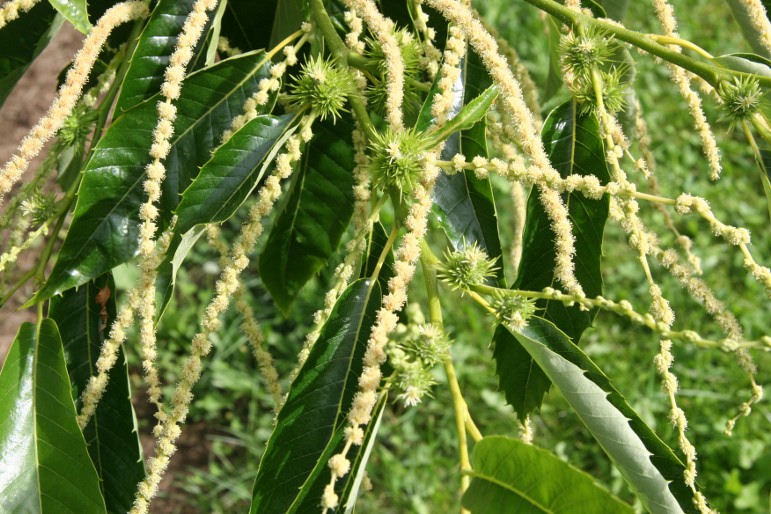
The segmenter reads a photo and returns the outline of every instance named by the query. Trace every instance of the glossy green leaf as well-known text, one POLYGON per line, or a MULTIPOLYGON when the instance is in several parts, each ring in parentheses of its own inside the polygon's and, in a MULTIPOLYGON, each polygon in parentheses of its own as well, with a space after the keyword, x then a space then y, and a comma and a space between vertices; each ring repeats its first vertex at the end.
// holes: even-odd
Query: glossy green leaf
POLYGON ((56 11, 46 2, 40 2, 29 11, 20 15, 16 20, 12 21, 0 30, 0 107, 4 103, 13 88, 32 62, 46 46, 61 25, 62 19, 56 19, 56 11))
MULTIPOLYGON (((378 262, 387 244, 388 236, 382 224, 378 222, 374 224, 370 232, 367 237, 366 244, 365 257, 362 261, 362 265, 360 278, 367 278, 373 275, 378 262)), ((386 289, 388 280, 395 275, 393 270, 394 260, 393 253, 390 249, 384 260, 377 279, 380 284, 382 289, 386 289)))
POLYGON ((492 85, 462 107, 455 116, 450 119, 441 127, 434 132, 430 132, 430 136, 437 144, 443 141, 451 134, 455 132, 471 129, 473 126, 484 118, 498 95, 498 86, 492 85))
POLYGON ((614 464, 648 511, 654 514, 662 513, 695 512, 692 491, 683 483, 684 466, 667 445, 645 424, 603 373, 580 348, 571 342, 567 335, 550 322, 542 318, 532 317, 522 333, 511 333, 559 390, 567 401, 614 464))
POLYGON ((234 214, 248 196, 262 179, 285 140, 291 134, 286 131, 296 116, 290 115, 273 116, 269 115, 260 115, 247 123, 213 153, 210 160, 202 167, 198 175, 184 192, 176 211, 178 217, 177 230, 181 233, 187 232, 196 224, 224 221, 234 214))
MULTIPOLYGON (((280 514, 314 512, 318 509, 321 494, 330 477, 327 460, 342 447, 347 410, 358 387, 357 381, 361 372, 363 355, 381 298, 380 285, 361 279, 349 286, 337 302, 308 358, 290 388, 286 402, 278 415, 276 426, 269 440, 254 485, 250 514, 280 514)), ((337 482, 338 490, 342 492, 346 479, 337 482)), ((349 452, 349 459, 355 459, 357 447, 349 452)))
POLYGON ((303 22, 306 21, 306 8, 307 2, 304 0, 277 0, 273 25, 270 37, 269 47, 272 48, 294 32, 300 29, 303 22))
POLYGON ((357 452, 351 466, 351 470, 348 476, 344 477, 346 484, 344 491, 340 496, 340 503, 344 508, 345 514, 350 514, 354 512, 358 495, 361 485, 366 473, 366 466, 376 442, 386 405, 387 405, 388 395, 383 394, 373 410, 371 422, 365 427, 365 432, 361 450, 357 452))
MULTIPOLYGON (((120 514, 129 511, 133 503, 136 486, 145 476, 138 430, 134 410, 132 405, 127 363, 122 348, 118 356, 118 363, 110 372, 110 381, 92 419, 83 431, 91 458, 100 478, 100 483, 109 513, 120 514)), ((108 273, 76 289, 72 289, 51 299, 49 317, 55 321, 60 328, 67 368, 77 408, 81 407, 80 396, 89 378, 96 373, 96 364, 105 335, 116 315, 115 288, 112 278, 108 273)))
POLYGON ((629 505, 624 503, 596 483, 592 477, 562 460, 555 454, 522 441, 501 436, 485 437, 474 446, 472 460, 471 483, 462 500, 463 506, 475 514, 574 514, 579 512, 583 514, 631 514, 635 510, 629 505))
POLYGON ((303 286, 328 260, 335 251, 352 215, 353 209, 353 180, 351 172, 354 166, 351 139, 352 125, 343 118, 334 125, 330 122, 322 122, 314 127, 315 135, 304 152, 300 167, 294 176, 288 200, 284 203, 272 228, 259 262, 263 283, 281 310, 287 310, 303 286))
MULTIPOLYGON (((504 277, 502 253, 498 232, 496 211, 491 184, 488 179, 478 179, 471 171, 452 175, 441 173, 437 179, 433 193, 432 212, 455 249, 467 244, 475 243, 491 257, 499 259, 497 272, 500 286, 504 277)), ((470 51, 461 63, 461 76, 455 88, 455 100, 450 115, 456 114, 464 102, 470 102, 488 88, 491 81, 480 59, 476 53, 470 51)), ((483 117, 469 129, 450 135, 447 139, 441 155, 442 159, 448 160, 458 153, 464 154, 469 160, 476 156, 488 157, 486 138, 486 123, 483 117)), ((431 123, 431 103, 438 86, 435 82, 419 115, 418 129, 425 130, 431 123)))
POLYGON ((99 489, 99 478, 90 458, 83 435, 78 427, 60 335, 55 322, 49 319, 42 321, 39 328, 33 323, 23 323, 10 349, 0 374, 0 512, 7 513, 64 514, 95 514, 106 513, 105 504, 99 489))
POLYGON ((80 32, 84 34, 88 33, 92 27, 91 23, 88 16, 87 0, 48 0, 51 5, 80 32))
POLYGON ((156 285, 156 302, 157 308, 156 315, 157 319, 160 319, 173 296, 177 274, 188 253, 206 230, 202 227, 189 230, 184 235, 175 234, 172 239, 169 249, 162 262, 157 268, 156 285))
POLYGON ((228 0, 225 12, 222 19, 222 35, 228 38, 231 45, 245 51, 268 48, 270 43, 270 39, 277 6, 277 2, 273 0, 228 0))
MULTIPOLYGON (((171 53, 175 50, 176 41, 195 0, 160 0, 152 12, 137 42, 116 103, 115 112, 121 113, 126 111, 159 92, 164 79, 164 75, 171 53)), ((194 54, 200 52, 204 38, 202 37, 194 54)), ((189 65, 188 70, 193 66, 194 58, 189 65)))
MULTIPOLYGON (((594 174, 604 184, 610 179, 604 156, 604 149, 595 115, 580 115, 572 100, 555 109, 545 121, 542 133, 543 142, 552 164, 563 177, 573 174, 587 175, 594 174)), ((602 294, 601 258, 603 230, 608 215, 609 201, 607 197, 600 200, 591 200, 578 193, 563 195, 575 237, 575 273, 587 296, 594 297, 602 294)), ((521 420, 540 406, 543 396, 550 388, 550 381, 504 329, 498 328, 494 336, 494 352, 501 388, 521 420)), ((515 285, 517 289, 539 291, 546 287, 561 287, 554 277, 555 247, 551 224, 541 205, 538 189, 534 188, 528 199, 527 216, 523 237, 523 253, 515 285)), ((596 311, 581 311, 578 306, 569 307, 559 301, 539 301, 538 306, 545 310, 545 318, 553 322, 575 342, 579 341, 584 330, 590 326, 596 311)))
MULTIPOLYGON (((110 127, 97 145, 84 173, 72 222, 49 280, 33 300, 38 301, 87 281, 134 257, 137 252, 139 227, 138 210, 146 197, 142 185, 157 117, 154 97, 124 114, 110 127)), ((172 148, 165 162, 167 170, 160 207, 162 212, 161 221, 167 223, 179 200, 179 195, 191 182, 198 170, 211 156, 211 151, 218 145, 222 132, 231 126, 232 116, 240 112, 246 99, 257 90, 258 81, 265 76, 263 53, 251 53, 224 61, 188 76, 177 104, 178 114, 171 142, 172 148)))

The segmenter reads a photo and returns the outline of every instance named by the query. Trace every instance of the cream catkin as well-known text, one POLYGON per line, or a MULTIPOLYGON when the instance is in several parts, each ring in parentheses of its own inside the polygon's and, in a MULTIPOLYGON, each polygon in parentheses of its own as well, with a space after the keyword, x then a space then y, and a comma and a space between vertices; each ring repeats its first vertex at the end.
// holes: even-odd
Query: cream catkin
MULTIPOLYGON (((215 296, 206 308, 200 324, 202 329, 193 339, 190 352, 182 367, 182 374, 171 398, 168 416, 160 420, 155 430, 156 435, 155 454, 147 463, 147 477, 139 484, 131 514, 146 514, 151 500, 156 494, 161 479, 175 450, 175 443, 181 433, 180 426, 186 418, 192 398, 192 389, 200 377, 203 359, 211 352, 210 335, 219 329, 221 322, 218 317, 227 309, 230 299, 239 287, 239 276, 249 263, 248 256, 263 230, 262 219, 270 213, 281 194, 281 180, 289 177, 293 170, 292 163, 300 159, 300 141, 298 136, 291 136, 287 142, 287 152, 276 157, 276 172, 268 178, 258 192, 258 202, 249 210, 249 220, 241 229, 241 240, 233 245, 227 264, 223 267, 220 278, 215 285, 215 296)), ((313 120, 305 117, 301 122, 300 135, 308 142, 312 136, 310 126, 313 120)))
MULTIPOLYGON (((394 253, 393 277, 388 280, 388 292, 383 298, 370 333, 365 352, 362 372, 358 381, 359 389, 354 395, 347 417, 348 424, 345 430, 344 446, 340 453, 333 456, 328 462, 331 472, 330 482, 326 486, 321 499, 322 513, 337 507, 339 499, 335 489, 336 481, 349 472, 350 466, 347 455, 351 447, 362 445, 364 432, 361 427, 368 424, 378 397, 377 391, 382 377, 381 367, 387 358, 386 347, 389 341, 389 334, 397 327, 398 313, 406 304, 408 287, 413 277, 421 251, 420 245, 427 230, 428 214, 432 204, 431 193, 440 170, 436 162, 441 150, 441 146, 423 156, 423 172, 420 182, 414 189, 408 214, 404 221, 406 231, 394 253)), ((432 101, 432 114, 439 125, 447 118, 447 112, 452 106, 447 100, 447 90, 452 90, 455 83, 457 67, 466 50, 465 42, 451 31, 444 55, 445 65, 440 69, 439 90, 432 101)))
MULTIPOLYGON (((425 0, 426 4, 435 8, 462 31, 474 49, 481 57, 493 80, 501 90, 501 103, 517 123, 516 128, 523 149, 537 168, 559 177, 559 173, 553 169, 539 137, 533 115, 527 107, 519 84, 511 71, 505 58, 499 54, 495 40, 485 29, 469 8, 451 0, 425 0)), ((567 209, 558 192, 539 184, 540 198, 551 224, 555 237, 556 256, 555 273, 558 279, 568 291, 583 295, 583 289, 575 276, 573 259, 575 255, 575 241, 568 215, 567 209)))
POLYGON ((153 133, 153 141, 149 153, 153 160, 145 169, 146 177, 142 186, 148 197, 139 210, 140 227, 139 231, 140 277, 140 302, 138 306, 141 349, 149 399, 158 409, 156 415, 160 419, 164 417, 160 381, 154 362, 157 354, 155 327, 156 303, 155 277, 157 265, 155 235, 157 231, 156 220, 160 213, 157 206, 162 193, 162 187, 166 174, 164 162, 170 151, 177 109, 174 103, 180 96, 187 66, 192 58, 195 46, 202 35, 209 17, 208 12, 217 7, 217 0, 197 0, 186 18, 164 73, 164 81, 159 89, 164 100, 157 103, 158 120, 153 133))
MULTIPOLYGON (((720 153, 714 135, 703 111, 701 97, 691 87, 688 73, 683 69, 668 62, 666 64, 671 73, 672 79, 685 101, 694 120, 696 128, 701 138, 704 152, 711 170, 710 176, 711 180, 717 180, 721 172, 720 153)), ((667 0, 653 0, 653 7, 666 36, 677 37, 676 28, 677 24, 673 9, 667 0)), ((680 52, 680 48, 674 45, 669 45, 670 49, 680 52)))
MULTIPOLYGON (((305 23, 301 30, 285 39, 283 49, 284 59, 270 66, 270 78, 263 78, 258 83, 258 90, 244 102, 243 113, 234 117, 231 123, 231 128, 225 131, 222 138, 223 142, 228 140, 237 131, 250 121, 258 116, 260 107, 267 105, 270 99, 270 95, 279 89, 281 85, 281 80, 286 71, 287 67, 297 65, 297 53, 308 40, 312 25, 305 23), (301 34, 302 35, 297 43, 293 46, 286 44, 301 34)), ((271 53, 266 55, 265 62, 269 60, 275 51, 283 47, 280 43, 271 53)))
MULTIPOLYGON (((233 295, 237 309, 243 318, 241 327, 252 347, 252 350, 263 378, 277 408, 282 402, 282 393, 278 373, 274 366, 272 356, 264 347, 264 338, 262 330, 248 301, 244 285, 242 283, 233 295)), ((228 265, 229 248, 220 237, 220 228, 213 223, 206 226, 207 239, 211 246, 220 253, 220 263, 223 268, 228 265)))
POLYGON ((771 22, 769 21, 766 9, 761 0, 740 0, 739 3, 745 12, 753 27, 759 37, 759 41, 766 51, 771 53, 771 22))
POLYGON ((382 306, 378 311, 370 333, 364 358, 364 366, 359 381, 359 390, 354 396, 351 408, 347 414, 348 425, 345 430, 345 446, 341 452, 330 459, 329 464, 332 471, 331 481, 325 488, 321 501, 322 511, 326 512, 338 505, 338 497, 334 489, 336 481, 347 473, 350 464, 346 457, 350 447, 363 443, 363 431, 361 427, 370 421, 372 411, 377 400, 377 391, 381 378, 380 367, 386 359, 385 348, 389 340, 388 336, 394 329, 398 321, 397 313, 407 301, 407 288, 414 274, 416 262, 420 255, 420 243, 426 231, 429 211, 431 204, 431 190, 439 170, 432 161, 436 155, 432 153, 425 157, 425 173, 421 183, 414 189, 414 200, 405 223, 407 233, 403 236, 395 255, 394 269, 395 275, 388 281, 388 293, 382 298, 382 306))
POLYGON ((423 50, 424 54, 420 61, 421 66, 426 70, 430 78, 433 80, 438 72, 441 58, 441 53, 434 44, 434 40, 436 36, 434 29, 428 26, 428 16, 425 12, 422 7, 423 0, 413 0, 413 4, 415 12, 414 17, 414 22, 416 30, 422 35, 423 50))
POLYGON ((14 185, 21 177, 28 167, 32 159, 39 154, 46 142, 60 129, 81 96, 83 87, 102 47, 113 29, 119 25, 148 15, 148 7, 142 1, 130 1, 117 4, 106 11, 86 37, 80 51, 76 54, 73 64, 47 113, 38 122, 21 142, 16 153, 0 170, 0 206, 5 195, 10 192, 14 185))
POLYGON ((26 13, 41 0, 9 0, 0 7, 0 30, 8 23, 18 18, 20 13, 26 13))
POLYGON ((394 23, 382 15, 379 11, 376 4, 371 0, 344 0, 345 5, 365 22, 380 44, 385 60, 386 66, 387 84, 386 119, 393 130, 401 128, 403 123, 402 105, 404 92, 404 65, 398 41, 394 34, 394 23))

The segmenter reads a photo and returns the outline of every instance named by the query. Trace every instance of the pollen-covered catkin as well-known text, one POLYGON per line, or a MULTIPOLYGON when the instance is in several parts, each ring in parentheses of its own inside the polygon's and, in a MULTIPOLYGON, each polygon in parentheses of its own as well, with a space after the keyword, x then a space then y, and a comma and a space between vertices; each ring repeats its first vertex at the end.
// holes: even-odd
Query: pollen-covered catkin
POLYGON ((740 0, 737 2, 733 2, 731 6, 737 6, 741 8, 751 23, 757 35, 760 43, 767 53, 771 53, 771 21, 769 21, 764 3, 760 0, 740 0))
POLYGON ((217 0, 197 0, 185 21, 164 73, 164 81, 160 88, 162 100, 157 103, 158 120, 152 136, 153 140, 149 153, 153 160, 145 169, 146 176, 143 185, 147 198, 139 210, 140 227, 139 231, 140 285, 138 310, 140 321, 140 343, 149 399, 158 409, 156 415, 160 420, 165 415, 161 398, 160 380, 155 366, 156 348, 155 320, 156 310, 155 278, 158 261, 158 247, 155 237, 158 228, 156 220, 160 214, 158 207, 166 174, 165 160, 171 148, 171 141, 177 109, 173 102, 178 99, 186 73, 186 68, 193 55, 193 50, 202 35, 208 20, 208 12, 217 7, 217 0))
MULTIPOLYGON (((469 8, 451 0, 425 0, 426 4, 438 10, 451 22, 459 27, 474 49, 481 57, 493 80, 501 90, 501 104, 510 114, 516 123, 517 134, 523 149, 536 167, 550 174, 559 175, 552 167, 539 136, 533 116, 525 103, 521 87, 511 71, 505 58, 499 54, 495 40, 473 14, 469 8)), ((575 275, 575 241, 568 215, 567 209, 558 192, 544 185, 538 185, 542 205, 552 225, 556 246, 555 274, 567 291, 583 296, 583 290, 575 275)))
POLYGON ((0 30, 8 23, 18 18, 21 13, 26 13, 41 0, 9 0, 0 7, 0 30))
POLYGON ((146 478, 140 483, 130 514, 146 514, 150 502, 157 492, 160 481, 175 450, 175 443, 181 433, 180 426, 186 419, 193 396, 192 389, 200 377, 203 360, 211 351, 210 335, 219 329, 221 322, 219 317, 228 307, 230 299, 240 286, 239 275, 249 264, 249 255, 263 229, 262 219, 270 213, 281 194, 281 180, 288 178, 293 170, 292 164, 301 158, 299 137, 308 142, 312 136, 311 128, 312 118, 306 117, 300 121, 300 136, 292 135, 286 142, 287 153, 278 156, 274 174, 267 178, 257 194, 258 200, 249 211, 249 220, 241 229, 241 240, 233 245, 228 259, 215 286, 215 296, 205 310, 200 325, 201 329, 193 339, 190 353, 182 367, 182 375, 171 398, 168 416, 160 420, 154 431, 156 435, 155 454, 148 462, 146 478))
MULTIPOLYGON (((691 87, 688 73, 682 68, 668 62, 666 64, 671 73, 672 80, 676 84, 681 95, 684 99, 694 120, 696 129, 699 133, 707 160, 711 171, 710 176, 711 180, 717 180, 721 172, 720 153, 714 135, 703 111, 701 97, 691 87)), ((672 6, 665 0, 653 0, 653 7, 666 36, 677 37, 676 29, 677 25, 672 6)), ((669 45, 670 49, 680 52, 680 48, 674 45, 669 45)))
MULTIPOLYGON (((272 355, 264 348, 264 337, 262 329, 246 296, 245 287, 242 283, 234 293, 235 305, 242 317, 242 329, 252 347, 252 350, 260 371, 277 408, 282 403, 282 393, 278 373, 274 365, 272 355)), ((207 239, 210 245, 220 253, 220 263, 223 268, 228 265, 229 246, 220 238, 220 229, 214 224, 207 224, 206 229, 207 239)))
POLYGON ((130 1, 117 4, 106 11, 86 37, 82 48, 75 56, 73 64, 47 113, 38 122, 21 142, 16 153, 0 170, 0 206, 5 195, 10 192, 14 185, 21 177, 28 167, 31 161, 42 149, 45 144, 63 125, 75 106, 102 47, 113 29, 123 23, 147 16, 149 10, 143 1, 130 1))
POLYGON ((397 38, 394 34, 395 27, 393 22, 382 15, 379 11, 376 4, 371 0, 344 0, 346 6, 358 16, 362 18, 381 46, 386 65, 387 85, 386 118, 392 129, 402 128, 403 118, 402 105, 404 93, 404 64, 397 38))

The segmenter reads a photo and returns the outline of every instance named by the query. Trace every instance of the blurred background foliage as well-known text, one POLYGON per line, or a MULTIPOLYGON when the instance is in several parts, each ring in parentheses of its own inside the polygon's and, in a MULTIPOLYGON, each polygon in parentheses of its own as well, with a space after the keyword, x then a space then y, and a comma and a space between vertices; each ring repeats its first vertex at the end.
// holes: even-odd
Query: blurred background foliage
MULTIPOLYGON (((208 461, 187 465, 182 446, 173 489, 166 491, 165 511, 218 513, 247 511, 254 474, 273 425, 272 400, 261 379, 236 313, 230 311, 214 342, 215 349, 195 390, 189 421, 195 439, 209 449, 208 461)), ((751 416, 740 421, 732 437, 723 436, 724 422, 750 393, 745 376, 730 355, 676 343, 674 372, 681 378, 680 404, 689 418, 689 436, 699 450, 699 481, 712 505, 723 512, 768 513, 771 482, 771 410, 767 399, 755 407, 751 416)), ((771 255, 768 213, 752 155, 740 133, 731 131, 711 100, 704 101, 707 114, 719 139, 724 169, 720 182, 710 183, 697 132, 664 66, 636 53, 637 70, 635 88, 650 130, 662 193, 673 197, 683 191, 709 199, 719 219, 751 230, 756 253, 766 265, 771 255)), ((453 413, 443 374, 437 372, 433 397, 408 410, 395 403, 389 405, 368 470, 373 489, 359 497, 359 512, 396 513, 450 512, 459 509, 458 472, 453 413)), ((676 446, 675 432, 668 423, 668 407, 651 359, 658 353, 658 337, 613 315, 602 312, 580 343, 640 414, 669 445, 676 446)), ((454 339, 453 354, 458 375, 473 416, 483 433, 516 436, 519 430, 513 411, 499 394, 489 344, 494 329, 485 314, 469 302, 458 302, 446 288, 445 323, 454 339)), ((677 229, 694 240, 694 251, 701 257, 705 279, 732 309, 743 324, 748 340, 768 333, 769 305, 761 288, 742 268, 740 253, 717 241, 699 219, 676 217, 677 229)), ((197 328, 198 306, 207 305, 218 271, 218 255, 197 244, 177 279, 175 298, 164 315, 159 341, 165 346, 159 365, 162 370, 175 370, 197 328)), ((261 284, 256 267, 247 270, 245 283, 281 376, 288 377, 313 316, 330 284, 332 266, 304 288, 287 319, 282 316, 261 284)), ((562 398, 553 391, 533 421, 536 443, 592 474, 625 501, 635 499, 562 398)), ((540 88, 547 82, 549 65, 548 40, 540 13, 525 3, 506 0, 476 2, 484 17, 516 48, 540 88)), ((671 0, 680 23, 680 34, 716 55, 749 50, 725 3, 717 0, 671 0)), ((647 309, 647 285, 619 227, 608 223, 604 245, 606 290, 612 299, 629 299, 639 312, 647 309)), ((717 329, 702 309, 662 269, 653 269, 678 317, 675 327, 694 327, 707 336, 720 337, 717 329)), ((641 32, 659 31, 650 2, 631 1, 624 23, 641 32)), ((510 247, 510 199, 506 184, 495 182, 502 242, 510 247)), ((645 204, 643 215, 667 245, 672 243, 660 215, 645 204)), ((756 354, 760 384, 771 384, 771 355, 756 354)), ((122 266, 115 275, 119 288, 135 280, 132 268, 122 266)), ((545 102, 543 115, 567 97, 564 89, 545 102)), ((421 303, 422 277, 415 278, 411 300, 421 303)), ((232 241, 239 229, 237 223, 224 225, 223 234, 232 241)), ((136 355, 129 354, 135 374, 141 371, 136 355)), ((165 384, 175 384, 173 371, 166 371, 165 384)))

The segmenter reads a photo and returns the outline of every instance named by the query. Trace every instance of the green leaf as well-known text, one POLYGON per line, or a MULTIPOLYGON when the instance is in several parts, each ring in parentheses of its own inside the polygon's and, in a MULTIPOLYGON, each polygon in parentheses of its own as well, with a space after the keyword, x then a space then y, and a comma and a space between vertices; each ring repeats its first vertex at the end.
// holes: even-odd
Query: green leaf
MULTIPOLYGON (((48 281, 32 301, 39 301, 69 288, 82 284, 131 259, 137 253, 139 228, 138 209, 146 198, 142 185, 157 117, 155 96, 121 116, 107 131, 98 144, 84 171, 72 223, 48 281)), ((266 75, 264 53, 250 53, 224 61, 188 76, 177 104, 178 114, 171 142, 171 152, 165 162, 167 170, 160 207, 162 212, 161 220, 167 222, 179 201, 179 193, 187 187, 200 166, 210 159, 212 150, 218 145, 222 132, 230 127, 233 114, 240 112, 246 99, 256 91, 259 80, 266 75)))
MULTIPOLYGON (((132 405, 127 363, 121 347, 116 366, 109 372, 110 380, 94 415, 84 431, 89 453, 99 476, 101 489, 106 502, 108 512, 116 514, 128 512, 133 504, 135 487, 145 476, 141 448, 134 410, 132 405)), ((72 289, 51 299, 49 316, 60 328, 67 368, 77 407, 81 407, 80 396, 89 378, 97 373, 96 364, 106 332, 116 316, 115 287, 111 275, 106 274, 76 289, 72 289)))
MULTIPOLYGON (((115 108, 116 115, 126 111, 159 92, 164 79, 164 73, 187 16, 190 12, 195 0, 161 0, 151 14, 138 40, 130 61, 115 108)), ((194 52, 194 56, 201 51, 205 39, 203 36, 194 52)), ((188 72, 196 61, 192 59, 188 67, 188 72)))
POLYGON ((245 51, 260 49, 269 47, 272 29, 278 3, 274 0, 228 0, 225 12, 222 19, 222 35, 228 38, 231 45, 245 51))
POLYGON ((759 149, 760 155, 758 159, 756 155, 756 159, 759 166, 760 178, 766 198, 770 218, 771 216, 771 151, 764 149, 759 149))
POLYGON ((348 476, 343 478, 347 481, 343 492, 340 496, 339 502, 345 509, 345 514, 350 514, 354 512, 357 498, 359 493, 360 487, 366 473, 366 466, 375 444, 387 403, 388 395, 386 393, 380 397, 378 402, 373 410, 372 419, 366 427, 362 445, 351 465, 351 470, 348 476))
POLYGON ((300 167, 294 178, 288 200, 282 207, 273 226, 259 261, 262 280, 276 303, 283 311, 287 310, 305 283, 324 265, 335 251, 353 213, 353 179, 351 173, 354 165, 351 141, 352 124, 344 119, 334 125, 327 121, 316 125, 314 137, 304 152, 300 167))
MULTIPOLYGON (((504 275, 502 253, 497 227, 497 216, 491 184, 488 179, 478 179, 472 171, 450 175, 441 172, 434 187, 432 212, 455 249, 467 244, 475 243, 491 257, 498 258, 498 273, 499 285, 503 285, 504 275)), ((461 78, 456 84, 455 97, 450 115, 454 115, 464 103, 476 98, 488 88, 491 81, 478 55, 470 50, 461 62, 461 78)), ((448 160, 460 152, 470 160, 477 156, 488 157, 486 138, 486 122, 483 117, 467 130, 450 135, 447 139, 441 155, 441 159, 448 160)), ((438 82, 435 82, 421 111, 417 126, 424 131, 431 123, 431 105, 435 94, 438 90, 438 82)))
POLYGON ((248 122, 212 154, 211 158, 201 169, 198 175, 184 192, 176 213, 178 217, 177 232, 184 233, 197 224, 224 221, 231 217, 261 180, 273 159, 291 133, 287 129, 296 117, 292 115, 260 115, 248 122))
MULTIPOLYGON (((555 109, 546 120, 542 132, 543 142, 552 164, 563 177, 573 174, 596 175, 602 184, 610 179, 604 156, 604 148, 596 118, 593 114, 581 115, 571 100, 555 109)), ((601 254, 604 226, 608 216, 609 202, 607 197, 600 200, 591 200, 578 193, 563 195, 576 240, 575 273, 587 296, 594 297, 602 294, 601 254)), ((543 396, 550 388, 550 381, 504 329, 497 328, 493 340, 495 347, 494 355, 501 388, 521 419, 540 407, 543 396)), ((554 278, 554 264, 556 256, 553 233, 550 221, 541 204, 538 191, 535 187, 528 198, 527 216, 523 237, 523 254, 515 285, 516 289, 539 291, 547 287, 559 287, 554 278)), ((578 306, 568 307, 560 301, 538 301, 538 307, 545 310, 545 318, 553 322, 575 342, 579 341, 584 330, 590 326, 596 311, 581 311, 578 306)))
POLYGON ((437 144, 445 140, 451 134, 458 131, 469 130, 478 122, 484 118, 498 95, 498 86, 492 85, 484 91, 462 107, 459 112, 434 132, 429 132, 429 137, 437 144))
POLYGON ((204 228, 197 228, 199 229, 189 230, 183 235, 175 234, 163 261, 157 268, 156 285, 156 303, 157 307, 156 318, 160 319, 173 296, 174 288, 176 284, 176 276, 184 260, 189 252, 204 232, 204 228))
POLYGON ((607 14, 607 17, 617 21, 622 22, 625 16, 628 9, 629 4, 629 0, 602 0, 601 4, 607 14))
POLYGON ((300 29, 302 24, 307 19, 306 10, 307 1, 303 0, 278 0, 275 9, 275 15, 271 34, 269 47, 272 48, 294 32, 300 29))
POLYGON ((570 341, 567 335, 547 320, 533 316, 522 333, 511 333, 560 391, 564 397, 617 468, 648 511, 654 514, 662 513, 695 512, 692 491, 684 485, 683 476, 685 467, 666 444, 644 423, 602 372, 583 351, 570 341))
POLYGON ((771 77, 771 62, 768 58, 758 55, 746 53, 735 53, 718 56, 712 59, 718 65, 730 70, 757 75, 764 77, 771 77))
POLYGON ((46 2, 40 2, 27 12, 20 14, 19 18, 7 24, 0 32, 0 107, 4 103, 13 88, 32 62, 46 46, 61 25, 62 19, 56 17, 56 11, 46 2))
MULTIPOLYGON (((372 229, 367 237, 366 244, 365 257, 362 262, 360 278, 367 278, 373 275, 378 261, 387 244, 388 236, 382 224, 378 222, 373 224, 372 229)), ((386 289, 388 280, 395 275, 393 270, 394 260, 393 253, 390 249, 385 258, 377 279, 380 284, 382 289, 386 289)))
POLYGON ((61 338, 55 322, 48 319, 41 322, 39 329, 34 323, 24 323, 20 328, 7 356, 0 375, 0 513, 47 513, 95 514, 106 513, 105 504, 99 490, 99 478, 89 456, 84 437, 78 427, 63 351, 61 338))
MULTIPOLYGON (((250 513, 256 514, 316 512, 321 495, 331 475, 326 461, 342 447, 344 427, 346 423, 346 412, 358 387, 357 381, 362 369, 362 360, 371 327, 381 300, 381 291, 378 284, 361 279, 350 285, 337 302, 308 358, 290 388, 286 402, 278 415, 276 426, 263 455, 255 482, 250 513)), ((342 479, 336 484, 341 492, 346 485, 342 479)), ((357 458, 353 448, 348 459, 357 458)))
POLYGON ((734 17, 739 25, 741 29, 745 39, 750 45, 755 53, 767 58, 771 58, 771 54, 761 40, 767 35, 760 33, 756 30, 755 25, 752 21, 747 9, 747 3, 743 0, 726 0, 734 17))
POLYGON ((92 26, 89 20, 87 9, 87 0, 48 0, 51 5, 81 33, 86 34, 91 30, 92 26))
POLYGON ((591 476, 563 461, 553 453, 521 441, 500 436, 485 437, 475 445, 472 458, 472 481, 462 500, 463 506, 475 514, 573 514, 578 512, 582 514, 633 513, 635 509, 621 501, 596 483, 591 476))

